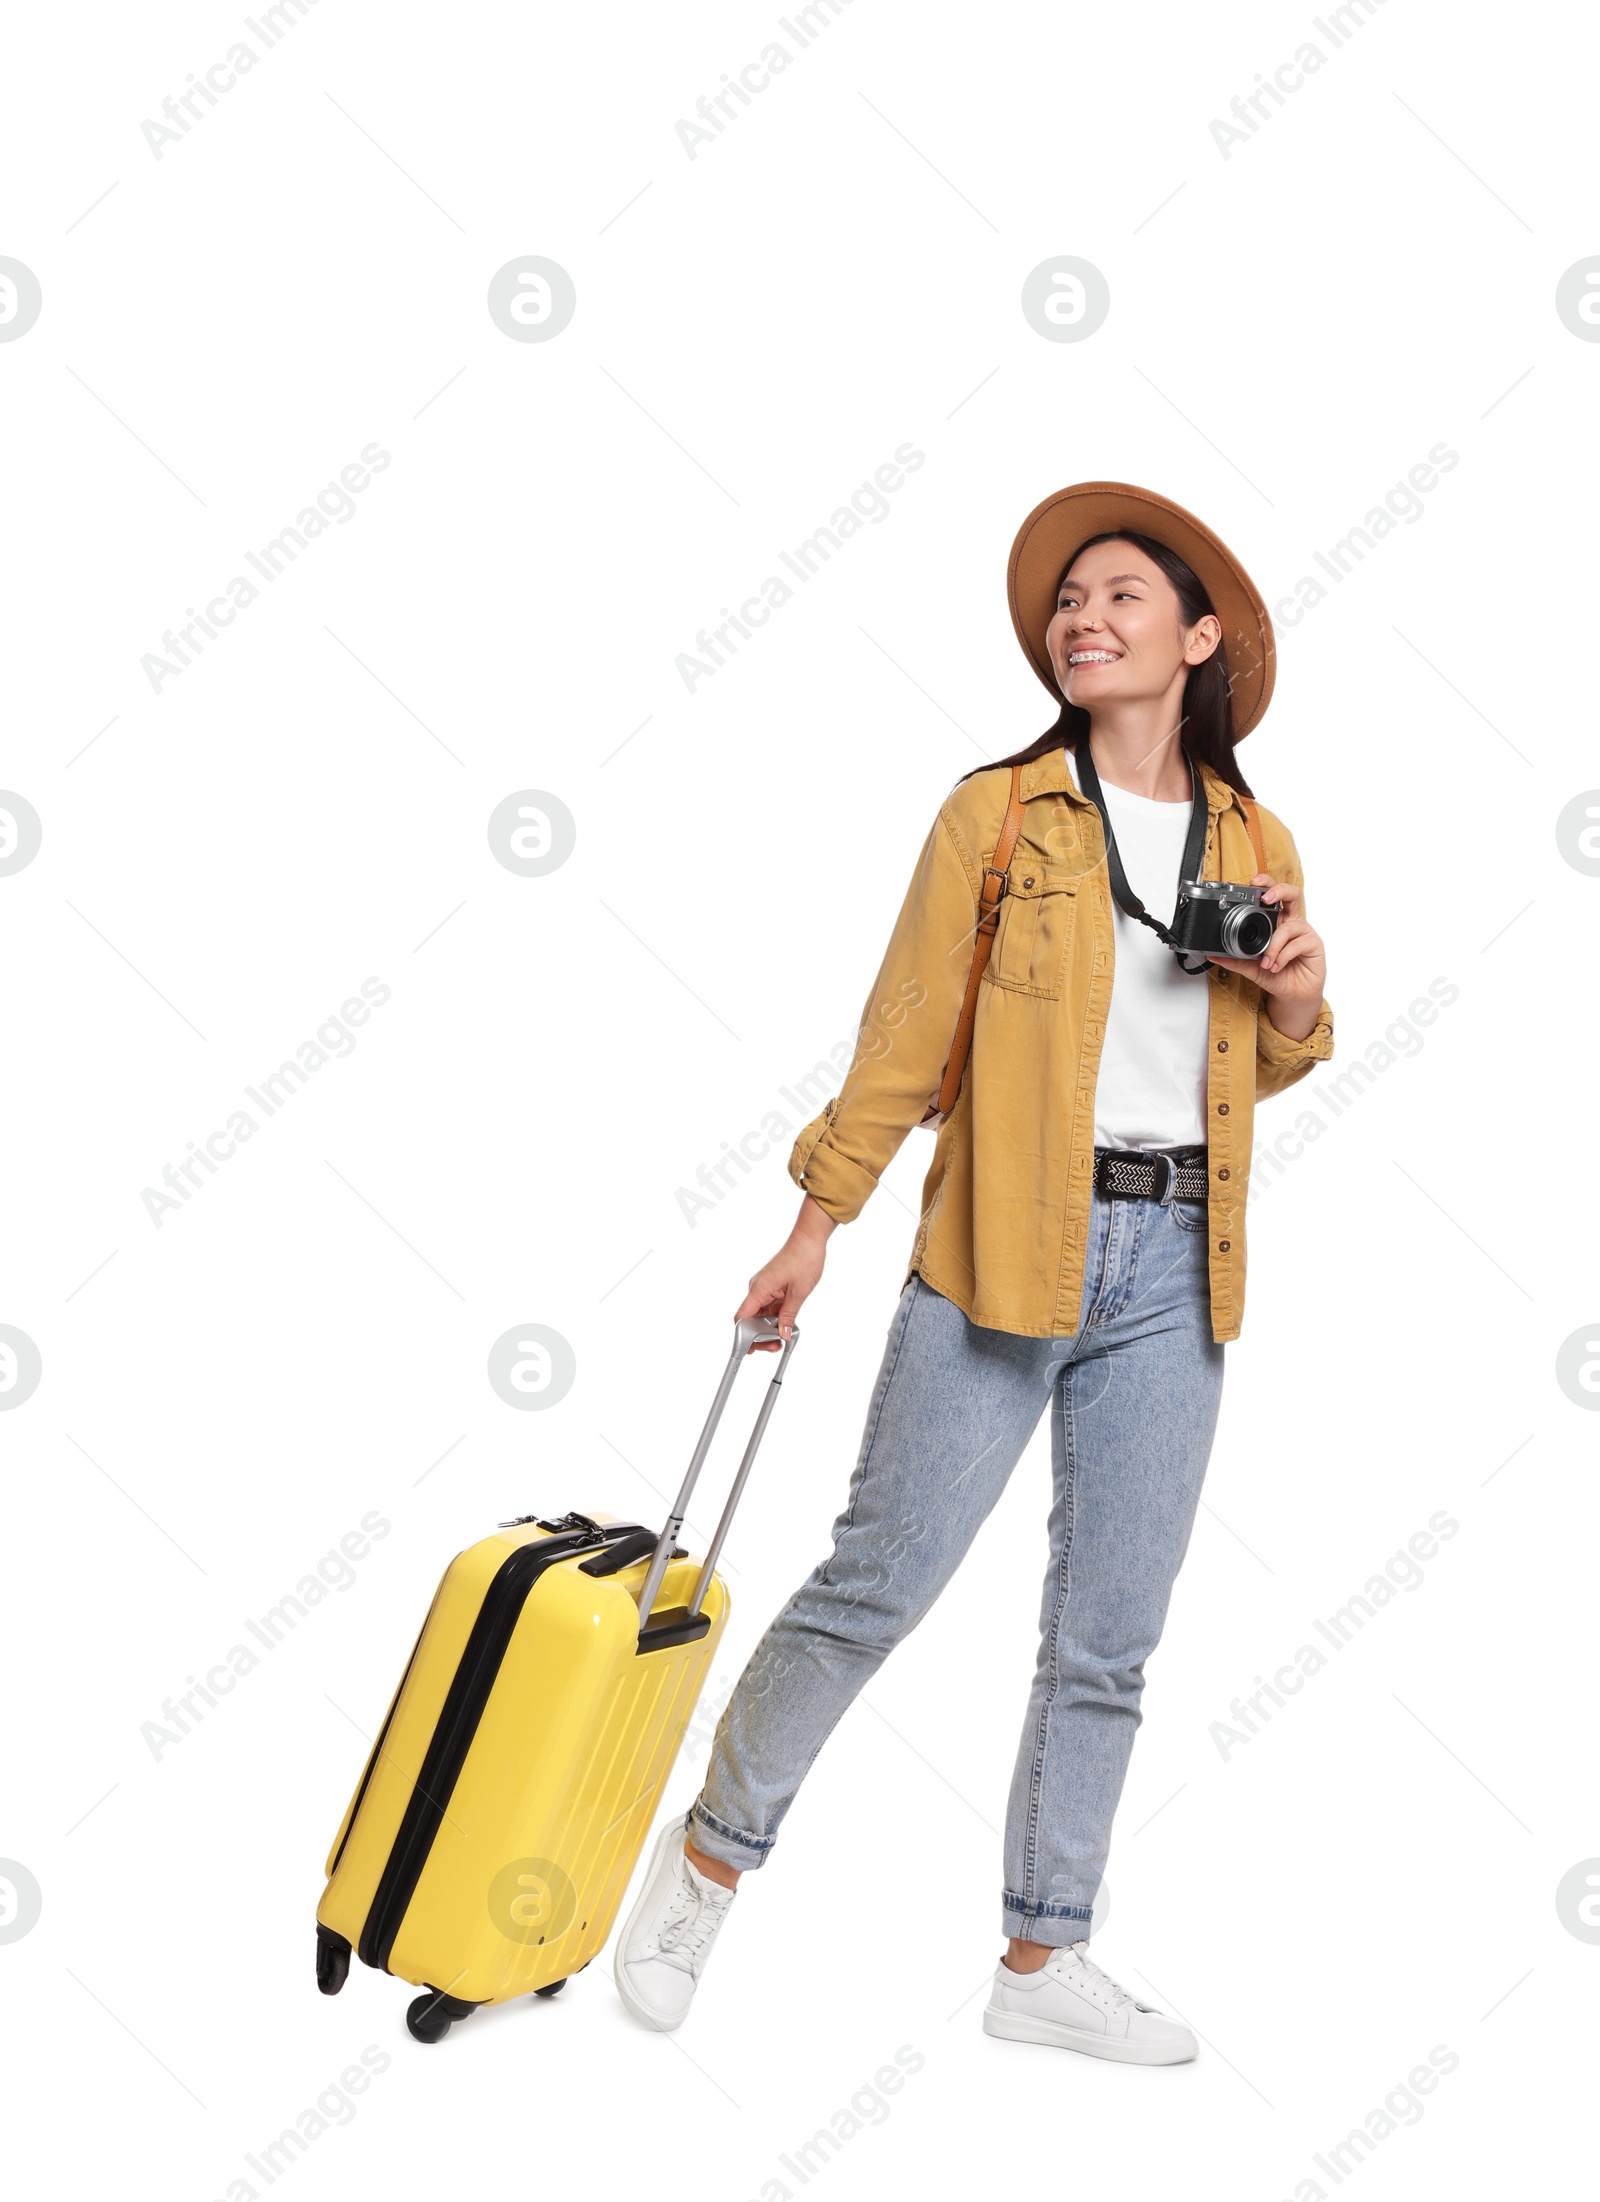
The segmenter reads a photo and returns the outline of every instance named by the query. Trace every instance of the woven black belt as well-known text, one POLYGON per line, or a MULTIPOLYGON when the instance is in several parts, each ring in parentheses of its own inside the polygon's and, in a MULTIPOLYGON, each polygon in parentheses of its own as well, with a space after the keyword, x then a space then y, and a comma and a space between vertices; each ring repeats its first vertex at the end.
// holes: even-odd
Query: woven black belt
POLYGON ((1196 1147, 1169 1150, 1143 1151, 1095 1147, 1094 1186, 1112 1198, 1152 1198, 1207 1202, 1209 1175, 1206 1148, 1196 1147))

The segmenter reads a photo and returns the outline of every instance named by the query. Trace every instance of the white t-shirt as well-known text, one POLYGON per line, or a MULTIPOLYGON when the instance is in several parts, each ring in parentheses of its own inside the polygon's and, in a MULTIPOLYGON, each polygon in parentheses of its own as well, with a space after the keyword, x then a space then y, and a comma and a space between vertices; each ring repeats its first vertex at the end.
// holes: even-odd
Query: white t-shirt
MULTIPOLYGON (((1185 974, 1176 957, 1147 926, 1125 914, 1112 896, 1115 976, 1095 1091, 1095 1145, 1154 1148, 1204 1145, 1206 1138, 1206 1080, 1209 1021, 1209 974, 1185 974)), ((1102 791, 1128 884, 1152 915, 1170 924, 1191 815, 1191 802, 1154 801, 1101 780, 1102 791)), ((1075 786, 1079 785, 1070 750, 1066 753, 1075 786)))

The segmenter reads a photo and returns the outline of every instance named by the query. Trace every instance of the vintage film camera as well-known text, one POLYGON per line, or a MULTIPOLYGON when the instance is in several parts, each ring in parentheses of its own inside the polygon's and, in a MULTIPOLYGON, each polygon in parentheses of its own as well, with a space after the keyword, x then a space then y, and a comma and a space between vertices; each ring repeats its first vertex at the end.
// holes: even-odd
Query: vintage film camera
POLYGON ((1241 958, 1259 958, 1272 938, 1283 912, 1281 904, 1264 904, 1264 889, 1232 882, 1190 881, 1181 882, 1169 945, 1184 955, 1223 955, 1241 958))

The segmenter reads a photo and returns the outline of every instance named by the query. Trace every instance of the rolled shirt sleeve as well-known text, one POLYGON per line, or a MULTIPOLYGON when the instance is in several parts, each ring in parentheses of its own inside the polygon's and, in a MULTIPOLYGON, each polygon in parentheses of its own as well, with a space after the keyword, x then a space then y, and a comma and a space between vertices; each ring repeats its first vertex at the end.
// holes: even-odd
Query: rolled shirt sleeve
POLYGON ((788 1163, 790 1177, 839 1224, 858 1216, 908 1132, 921 1121, 935 1095, 948 1058, 970 968, 978 903, 978 873, 945 809, 940 811, 922 847, 880 968, 864 1006, 854 1055, 838 1095, 798 1134, 788 1163))
POLYGON ((1315 1063, 1329 1059, 1333 1052, 1333 1012, 1325 997, 1321 1002, 1316 1025, 1303 1040, 1292 1040, 1276 1030, 1267 1012, 1267 996, 1259 999, 1256 1026, 1256 1098, 1267 1098, 1291 1086, 1309 1073, 1315 1063))
MULTIPOLYGON (((1269 997, 1251 982, 1246 982, 1257 995, 1256 1038, 1256 1099, 1276 1095, 1306 1076, 1315 1064, 1333 1056, 1333 1012, 1326 998, 1321 1001, 1316 1024, 1304 1039, 1293 1040, 1278 1032, 1268 1014, 1269 997)), ((1280 821, 1273 818, 1268 856, 1273 878, 1301 889, 1299 915, 1306 917, 1303 870, 1293 838, 1280 821)))

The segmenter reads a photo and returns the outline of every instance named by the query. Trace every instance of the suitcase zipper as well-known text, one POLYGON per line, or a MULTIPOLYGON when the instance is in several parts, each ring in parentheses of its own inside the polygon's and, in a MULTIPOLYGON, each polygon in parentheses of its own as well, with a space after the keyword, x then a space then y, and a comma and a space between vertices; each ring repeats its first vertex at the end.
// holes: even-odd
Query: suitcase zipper
POLYGON ((501 1566, 491 1582, 452 1681, 361 1934, 358 1949, 363 1963, 385 1971, 401 1924, 418 1883, 524 1605, 542 1572, 555 1562, 637 1532, 641 1525, 617 1522, 605 1528, 572 1529, 517 1548, 501 1566))
POLYGON ((431 1605, 397 1688, 373 1745, 351 1808, 348 1821, 332 1862, 328 1877, 330 1881, 337 1872, 357 1822, 374 1772, 383 1753, 383 1749, 394 1715, 403 1695, 433 1611, 431 1605))

